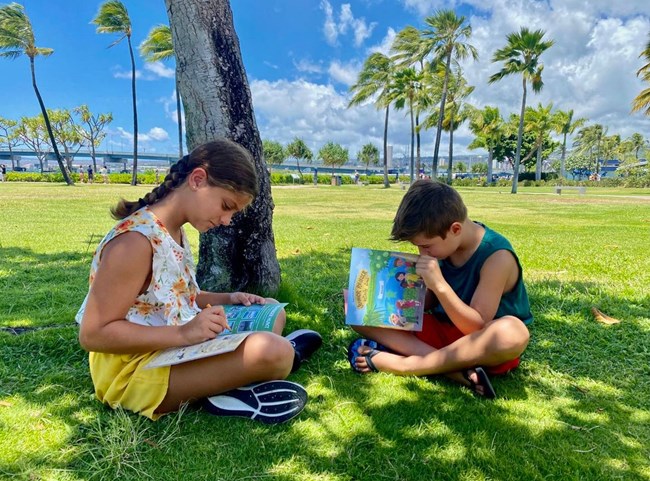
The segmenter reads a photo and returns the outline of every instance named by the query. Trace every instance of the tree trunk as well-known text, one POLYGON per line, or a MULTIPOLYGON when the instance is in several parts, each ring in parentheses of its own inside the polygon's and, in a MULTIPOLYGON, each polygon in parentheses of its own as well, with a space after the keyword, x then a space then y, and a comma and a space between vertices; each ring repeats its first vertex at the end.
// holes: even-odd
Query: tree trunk
POLYGON ((517 145, 515 157, 515 162, 513 168, 513 173, 512 186, 511 193, 516 194, 517 192, 519 169, 520 165, 521 151, 523 136, 524 119, 526 100, 526 80, 524 76, 523 81, 523 92, 519 124, 517 145))
POLYGON ((537 154, 536 169, 535 177, 536 181, 540 181, 541 179, 542 167, 542 145, 540 144, 537 150, 537 154))
POLYGON ((493 150, 490 146, 488 149, 487 171, 487 179, 488 185, 493 183, 492 177, 493 175, 493 150))
POLYGON ((453 153, 453 138, 454 126, 453 119, 455 114, 452 110, 450 120, 449 147, 449 157, 447 173, 447 181, 448 185, 452 185, 452 175, 453 153))
MULTIPOLYGON (((388 159, 387 134, 388 130, 389 110, 389 106, 386 106, 385 120, 384 131, 383 143, 384 155, 384 188, 389 188, 390 184, 388 176, 388 159)), ((399 172, 399 169, 396 170, 399 172)))
POLYGON ((184 153, 183 152, 183 131, 181 111, 180 86, 179 88, 178 72, 175 75, 176 97, 177 116, 178 130, 179 152, 179 159, 183 157, 184 153))
POLYGON ((562 150, 561 161, 560 169, 561 181, 564 181, 566 173, 565 170, 566 145, 567 133, 564 133, 563 140, 562 150))
POLYGON ((202 289, 219 292, 243 290, 266 294, 276 294, 280 283, 280 268, 277 260, 272 227, 273 204, 269 175, 264 166, 262 144, 253 113, 251 96, 236 34, 234 30, 231 8, 227 0, 165 0, 171 28, 177 64, 181 96, 185 113, 188 150, 219 137, 225 137, 237 142, 249 150, 253 156, 260 183, 260 194, 246 211, 235 216, 230 226, 221 226, 201 235, 200 240, 197 279, 202 289))
POLYGON ((414 153, 415 155, 414 149, 415 135, 414 120, 414 116, 412 102, 410 102, 410 112, 411 134, 411 138, 410 173, 410 184, 414 184, 414 153))
POLYGON ((416 138, 416 170, 418 178, 421 170, 421 139, 419 125, 419 112, 416 112, 415 120, 416 138))
POLYGON ((138 122, 136 96, 136 76, 135 61, 132 47, 130 34, 127 38, 131 60, 132 68, 132 93, 133 115, 134 128, 133 153, 133 168, 131 185, 137 185, 138 145, 138 122))
POLYGON ((446 68, 440 105, 439 117, 437 125, 436 139, 435 139, 433 159, 432 170, 432 178, 437 181, 439 160, 438 159, 440 142, 441 142, 442 123, 444 118, 444 113, 448 86, 448 82, 452 52, 450 51, 447 56, 446 68))
MULTIPOLYGON (((48 134, 53 149, 60 169, 67 185, 74 185, 65 167, 57 146, 52 130, 48 114, 36 83, 34 61, 33 57, 30 57, 30 64, 32 77, 33 87, 39 103, 42 113, 48 134)), ((41 160, 41 172, 43 172, 43 164, 41 160)))

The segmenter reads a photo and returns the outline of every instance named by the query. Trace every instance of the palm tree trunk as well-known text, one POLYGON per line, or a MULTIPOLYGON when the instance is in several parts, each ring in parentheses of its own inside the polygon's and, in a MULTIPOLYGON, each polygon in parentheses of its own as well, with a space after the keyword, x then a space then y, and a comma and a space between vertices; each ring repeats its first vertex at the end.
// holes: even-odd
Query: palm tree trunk
POLYGON ((127 37, 132 66, 132 99, 133 109, 134 131, 134 139, 133 168, 131 185, 133 186, 137 185, 137 169, 138 161, 137 157, 138 151, 138 121, 136 99, 136 73, 134 56, 131 41, 130 34, 127 37))
POLYGON ((518 181, 521 153, 521 148, 523 136, 524 117, 526 101, 526 80, 524 76, 523 81, 523 91, 518 133, 517 147, 515 157, 515 163, 513 167, 513 176, 511 193, 516 195, 517 191, 518 181))
POLYGON ((181 101, 180 97, 179 88, 178 74, 176 71, 175 75, 176 97, 177 116, 178 128, 179 153, 179 159, 183 157, 184 153, 183 152, 183 131, 181 111, 181 101))
POLYGON ((487 170, 487 180, 488 184, 490 184, 494 183, 492 179, 493 175, 493 148, 491 147, 489 148, 488 149, 487 170))
POLYGON ((271 193, 270 178, 264 164, 262 143, 253 113, 251 94, 243 64, 238 39, 234 28, 231 8, 228 0, 164 0, 169 19, 177 62, 181 98, 184 106, 187 147, 188 151, 217 137, 226 137, 238 143, 251 152, 258 176, 259 194, 244 212, 237 214, 229 225, 212 229, 200 236, 197 278, 201 289, 219 292, 245 291, 274 294, 280 286, 280 268, 277 257, 272 226, 274 203, 271 193))
POLYGON ((540 181, 541 179, 542 165, 542 144, 540 144, 537 149, 536 173, 535 176, 536 181, 540 181))
POLYGON ((412 101, 410 101, 409 104, 410 110, 411 132, 411 145, 410 168, 410 184, 413 184, 414 180, 414 153, 415 155, 414 148, 415 138, 414 117, 412 101))
POLYGON ((560 171, 561 177, 561 181, 564 181, 566 173, 565 170, 565 163, 566 149, 566 145, 567 133, 564 133, 563 140, 560 171))
POLYGON ((440 105, 440 109, 437 127, 436 137, 434 147, 434 151, 432 169, 432 179, 437 180, 438 173, 438 162, 439 148, 441 140, 442 125, 446 100, 450 67, 452 52, 450 51, 447 57, 446 67, 441 100, 440 105))
POLYGON ((383 161, 384 167, 384 187, 389 189, 390 183, 388 177, 388 155, 387 134, 388 130, 389 110, 389 105, 386 106, 385 120, 383 141, 384 157, 383 161))
POLYGON ((415 120, 416 138, 416 171, 419 177, 421 169, 421 139, 419 125, 419 112, 416 112, 415 120))
POLYGON ((454 114, 452 110, 452 114, 450 122, 449 145, 449 157, 447 173, 447 182, 450 186, 452 182, 452 175, 453 153, 453 135, 454 129, 453 116, 454 114))
MULTIPOLYGON (((64 165, 63 160, 59 152, 52 130, 48 114, 36 83, 35 72, 34 58, 30 56, 30 63, 33 86, 36 95, 40 106, 46 127, 60 170, 67 185, 73 185, 73 182, 69 175, 64 165)), ((41 171, 43 170, 41 161, 41 171)))

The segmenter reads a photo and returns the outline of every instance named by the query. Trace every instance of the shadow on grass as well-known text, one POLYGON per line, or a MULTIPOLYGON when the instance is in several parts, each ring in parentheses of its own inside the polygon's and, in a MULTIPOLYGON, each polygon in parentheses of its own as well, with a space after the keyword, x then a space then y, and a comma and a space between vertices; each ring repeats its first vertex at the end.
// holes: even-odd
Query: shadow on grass
MULTIPOLYGON (((13 405, 0 408, 3 430, 27 432, 33 441, 20 455, 20 462, 1 461, 0 472, 29 478, 32 473, 73 472, 76 476, 101 479, 141 479, 143 472, 155 479, 279 479, 376 480, 381 479, 517 480, 524 479, 647 479, 649 473, 647 420, 650 391, 646 370, 649 363, 648 298, 632 299, 603 296, 598 285, 547 281, 529 284, 535 318, 531 341, 520 370, 492 381, 500 397, 496 402, 485 401, 443 379, 404 378, 382 374, 361 376, 351 372, 345 357, 345 345, 356 335, 344 326, 341 289, 346 286, 350 251, 342 250, 331 256, 313 252, 282 259, 283 287, 279 299, 290 302, 287 329, 312 328, 324 334, 324 347, 291 379, 306 385, 311 399, 305 412, 292 424, 269 427, 246 421, 213 417, 192 408, 183 415, 178 434, 164 442, 164 437, 177 418, 165 417, 156 423, 137 423, 135 414, 126 416, 122 448, 109 445, 101 433, 115 425, 116 415, 93 400, 85 355, 78 346, 74 327, 16 335, 0 334, 4 354, 0 366, 0 397, 13 405), (624 321, 617 326, 601 326, 589 316, 589 308, 595 304, 608 308, 607 313, 624 321), (39 422, 54 440, 39 442, 39 422), (136 467, 119 472, 119 462, 134 463, 136 467), (134 441, 126 439, 130 429, 140 433, 134 441)), ((84 290, 67 298, 73 312, 85 293, 86 259, 62 255, 34 259, 57 271, 72 263, 76 281, 84 290)), ((14 264, 31 254, 16 249, 14 264)), ((32 322, 33 310, 19 314, 32 322)), ((46 273, 46 266, 32 274, 46 273)))

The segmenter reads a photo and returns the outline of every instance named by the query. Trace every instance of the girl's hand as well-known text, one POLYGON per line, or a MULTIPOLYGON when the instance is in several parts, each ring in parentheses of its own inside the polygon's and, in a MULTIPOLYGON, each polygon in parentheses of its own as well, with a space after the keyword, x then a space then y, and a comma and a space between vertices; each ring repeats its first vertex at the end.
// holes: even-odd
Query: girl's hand
POLYGON ((180 327, 180 331, 183 338, 187 345, 191 345, 206 341, 214 338, 226 329, 229 329, 225 312, 222 306, 206 307, 190 321, 180 327))
POLYGON ((260 296, 248 293, 240 292, 230 293, 230 304, 242 304, 246 306, 250 306, 252 304, 266 304, 266 299, 260 296))

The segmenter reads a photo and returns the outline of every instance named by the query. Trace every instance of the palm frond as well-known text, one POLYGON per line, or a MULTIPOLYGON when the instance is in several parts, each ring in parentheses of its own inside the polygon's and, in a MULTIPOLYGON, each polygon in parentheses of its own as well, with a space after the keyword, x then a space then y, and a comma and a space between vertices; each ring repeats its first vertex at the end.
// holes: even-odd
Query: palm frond
POLYGON ((166 25, 159 25, 152 28, 147 37, 140 45, 139 49, 141 54, 147 61, 152 62, 170 59, 174 57, 174 51, 172 41, 172 36, 170 27, 166 25))
POLYGON ((91 22, 97 26, 96 33, 121 33, 127 36, 131 36, 131 22, 126 8, 122 2, 118 0, 109 0, 100 6, 99 12, 91 22))

